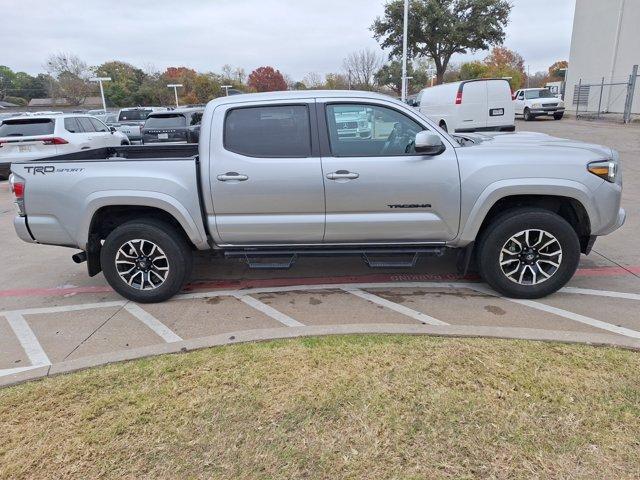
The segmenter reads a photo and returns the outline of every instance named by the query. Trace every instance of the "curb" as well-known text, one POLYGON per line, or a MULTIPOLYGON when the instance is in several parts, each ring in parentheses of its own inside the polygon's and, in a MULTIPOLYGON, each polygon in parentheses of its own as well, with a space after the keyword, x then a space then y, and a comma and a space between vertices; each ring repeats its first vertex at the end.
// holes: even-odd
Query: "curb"
POLYGON ((0 387, 5 387, 33 380, 70 373, 99 366, 159 355, 188 352, 211 347, 243 343, 315 336, 361 334, 385 334, 426 335, 453 338, 486 338, 554 342, 614 347, 640 351, 640 340, 616 335, 522 328, 457 325, 438 326, 426 325, 375 324, 350 324, 346 325, 286 327, 240 331, 170 343, 160 344, 66 361, 47 366, 43 366, 0 378, 0 387))

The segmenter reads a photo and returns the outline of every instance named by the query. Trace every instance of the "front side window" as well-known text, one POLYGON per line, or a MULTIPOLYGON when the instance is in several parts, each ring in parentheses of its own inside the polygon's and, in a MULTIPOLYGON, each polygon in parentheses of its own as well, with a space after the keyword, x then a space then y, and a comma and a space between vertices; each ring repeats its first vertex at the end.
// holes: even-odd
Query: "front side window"
POLYGON ((338 104, 327 106, 327 120, 331 145, 331 151, 334 156, 379 156, 416 155, 414 146, 416 134, 424 129, 421 125, 405 115, 393 109, 381 106, 360 104, 338 104))
POLYGON ((311 156, 311 140, 309 114, 307 106, 270 106, 239 108, 230 110, 227 114, 225 121, 224 136, 224 145, 227 150, 247 156, 258 157, 275 157, 302 158, 311 156))
POLYGON ((89 118, 89 120, 93 126, 96 132, 109 132, 109 129, 103 123, 98 120, 93 118, 89 118))

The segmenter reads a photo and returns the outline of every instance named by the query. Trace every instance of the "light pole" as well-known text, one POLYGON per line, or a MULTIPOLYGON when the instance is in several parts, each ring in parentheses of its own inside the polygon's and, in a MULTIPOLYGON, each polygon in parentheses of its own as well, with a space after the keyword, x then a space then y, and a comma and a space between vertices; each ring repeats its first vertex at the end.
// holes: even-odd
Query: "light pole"
POLYGON ((106 81, 111 81, 111 77, 95 77, 90 79, 90 81, 98 82, 100 87, 101 96, 102 100, 103 108, 104 113, 106 113, 106 104, 103 87, 103 82, 106 81))
POLYGON ((225 96, 229 96, 229 88, 231 88, 234 86, 232 85, 222 85, 221 88, 225 89, 225 96))
POLYGON ((404 103, 406 101, 407 93, 406 82, 407 84, 407 62, 408 30, 408 22, 409 0, 404 0, 404 14, 403 37, 403 42, 402 65, 402 88, 401 99, 404 103))
POLYGON ((181 84, 168 84, 167 87, 169 88, 173 88, 174 90, 175 100, 176 104, 176 108, 180 107, 179 106, 177 90, 178 87, 183 87, 183 85, 181 84))
POLYGON ((409 80, 413 79, 413 76, 405 76, 405 97, 404 101, 406 102, 408 96, 409 88, 409 80))

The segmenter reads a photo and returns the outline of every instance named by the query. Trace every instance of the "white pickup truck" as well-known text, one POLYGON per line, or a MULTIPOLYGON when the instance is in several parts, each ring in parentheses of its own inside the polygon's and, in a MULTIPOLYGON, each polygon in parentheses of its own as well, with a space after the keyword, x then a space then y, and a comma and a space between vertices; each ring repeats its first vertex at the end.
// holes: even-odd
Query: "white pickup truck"
POLYGON ((460 249, 463 269, 475 257, 481 276, 502 294, 531 299, 549 294, 564 286, 576 270, 581 252, 588 254, 597 236, 611 233, 623 224, 626 214, 620 207, 622 181, 618 155, 613 149, 533 133, 449 135, 415 109, 389 97, 368 92, 306 91, 229 96, 209 102, 203 115, 199 145, 110 147, 13 164, 11 182, 18 210, 14 223, 18 235, 25 241, 81 249, 72 257, 78 262, 87 261, 90 276, 103 271, 109 284, 126 298, 141 302, 159 302, 177 293, 189 277, 193 250, 212 250, 221 255, 243 257, 256 266, 265 266, 255 259, 278 257, 270 266, 289 266, 299 254, 362 254, 371 266, 411 266, 417 254, 440 254, 446 249, 460 249), (371 130, 365 135, 345 135, 345 112, 371 130), (380 262, 379 255, 411 256, 406 262, 380 262))

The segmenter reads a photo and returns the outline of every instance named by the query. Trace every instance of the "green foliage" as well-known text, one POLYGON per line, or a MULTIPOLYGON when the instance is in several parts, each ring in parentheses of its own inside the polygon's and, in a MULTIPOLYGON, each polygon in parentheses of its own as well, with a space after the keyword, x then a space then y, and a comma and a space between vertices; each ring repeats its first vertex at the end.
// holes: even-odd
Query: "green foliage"
MULTIPOLYGON (((410 0, 410 19, 408 27, 408 51, 410 57, 427 56, 434 60, 438 82, 441 83, 452 56, 457 53, 462 54, 474 51, 487 49, 492 45, 502 44, 505 36, 504 30, 512 7, 507 0, 410 0)), ((385 50, 389 48, 391 57, 400 57, 402 50, 403 24, 403 0, 393 0, 386 4, 384 16, 377 18, 371 28, 374 36, 385 50)))
MULTIPOLYGON (((393 60, 382 67, 375 75, 376 83, 380 86, 392 89, 397 95, 401 95, 402 85, 402 63, 398 60, 393 60)), ((409 83, 409 93, 416 93, 429 84, 430 78, 424 66, 415 66, 409 62, 407 66, 407 76, 412 77, 409 83)))
POLYGON ((103 83, 105 96, 109 105, 120 107, 129 106, 135 104, 135 97, 145 79, 145 73, 141 70, 127 63, 118 61, 109 61, 95 68, 95 75, 103 77, 111 77, 111 81, 103 83))
POLYGON ((488 75, 488 67, 485 63, 478 61, 474 61, 472 62, 468 62, 461 65, 459 74, 460 80, 467 80, 481 78, 486 78, 488 75))

